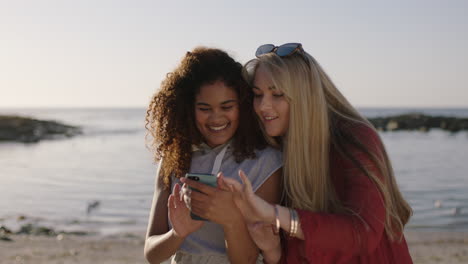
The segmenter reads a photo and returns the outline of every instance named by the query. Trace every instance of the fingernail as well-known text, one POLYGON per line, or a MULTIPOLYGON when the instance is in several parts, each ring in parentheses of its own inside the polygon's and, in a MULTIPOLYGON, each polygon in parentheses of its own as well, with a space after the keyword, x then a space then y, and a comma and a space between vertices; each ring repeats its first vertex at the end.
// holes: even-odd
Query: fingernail
POLYGON ((185 183, 186 179, 185 177, 181 177, 179 180, 183 183, 185 183))

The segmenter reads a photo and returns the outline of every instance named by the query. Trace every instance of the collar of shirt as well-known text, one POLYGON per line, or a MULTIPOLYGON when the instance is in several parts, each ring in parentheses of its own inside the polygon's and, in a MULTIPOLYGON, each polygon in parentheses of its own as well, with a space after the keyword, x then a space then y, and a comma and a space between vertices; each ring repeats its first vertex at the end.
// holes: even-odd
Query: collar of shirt
POLYGON ((232 146, 232 141, 233 141, 232 139, 225 143, 225 144, 214 147, 213 148, 208 145, 205 143, 204 142, 199 145, 192 145, 192 152, 200 152, 203 154, 205 154, 211 151, 215 151, 213 152, 218 153, 224 148, 224 146, 228 145, 228 151, 232 146))

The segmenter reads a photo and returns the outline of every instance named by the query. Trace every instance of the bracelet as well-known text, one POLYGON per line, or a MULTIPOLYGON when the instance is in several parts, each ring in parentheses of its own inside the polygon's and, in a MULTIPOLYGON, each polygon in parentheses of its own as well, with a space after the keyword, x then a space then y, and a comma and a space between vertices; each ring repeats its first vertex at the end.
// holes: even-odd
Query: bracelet
POLYGON ((280 228, 280 223, 278 209, 276 204, 274 205, 273 205, 275 213, 275 222, 276 223, 272 224, 272 229, 274 234, 277 235, 279 234, 280 228))

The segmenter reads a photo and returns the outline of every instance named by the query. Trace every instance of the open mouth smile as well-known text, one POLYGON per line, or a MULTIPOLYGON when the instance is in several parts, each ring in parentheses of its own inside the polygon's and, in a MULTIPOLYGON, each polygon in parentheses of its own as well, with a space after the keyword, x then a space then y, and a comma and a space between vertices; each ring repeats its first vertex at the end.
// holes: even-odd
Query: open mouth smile
POLYGON ((278 116, 264 116, 264 120, 266 121, 270 121, 274 120, 278 118, 278 116))
POLYGON ((209 130, 213 131, 214 132, 218 132, 223 130, 227 128, 229 124, 230 123, 226 123, 226 124, 218 126, 208 126, 209 130))

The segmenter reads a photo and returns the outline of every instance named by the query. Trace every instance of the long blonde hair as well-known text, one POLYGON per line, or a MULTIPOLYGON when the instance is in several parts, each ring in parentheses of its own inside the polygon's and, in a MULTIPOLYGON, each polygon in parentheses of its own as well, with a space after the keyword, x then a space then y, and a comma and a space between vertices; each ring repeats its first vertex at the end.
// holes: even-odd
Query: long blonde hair
POLYGON ((250 61, 244 66, 244 77, 252 84, 254 80, 256 69, 261 65, 266 71, 276 88, 280 90, 285 94, 290 106, 290 115, 288 132, 281 138, 284 156, 283 179, 287 205, 292 207, 317 212, 344 213, 357 214, 344 205, 344 201, 338 199, 330 174, 330 152, 332 148, 350 160, 369 177, 379 190, 385 205, 386 214, 385 229, 390 238, 394 239, 396 234, 400 234, 412 213, 411 209, 399 191, 388 156, 375 129, 347 100, 336 87, 315 59, 305 52, 284 57, 280 57, 273 53, 268 53, 250 61), (362 125, 367 127, 373 131, 380 142, 378 151, 374 151, 349 130, 344 128, 343 124, 362 125), (351 154, 349 145, 367 154, 380 173, 381 178, 370 170, 351 154))

